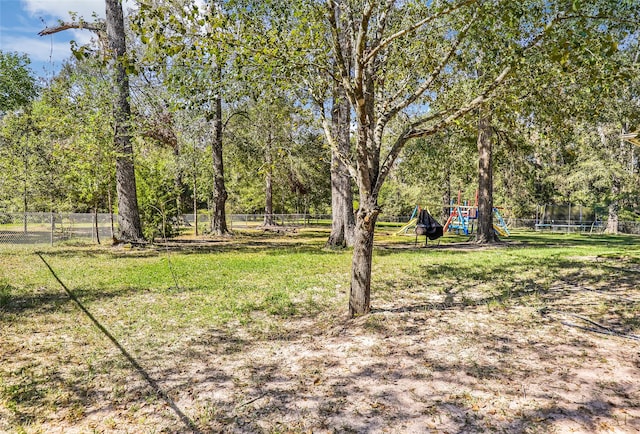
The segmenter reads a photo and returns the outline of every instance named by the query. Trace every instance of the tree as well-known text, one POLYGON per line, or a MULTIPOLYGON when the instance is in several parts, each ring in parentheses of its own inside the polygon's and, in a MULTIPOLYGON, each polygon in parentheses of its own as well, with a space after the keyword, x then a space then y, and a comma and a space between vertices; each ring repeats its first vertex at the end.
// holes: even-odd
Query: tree
POLYGON ((432 135, 488 102, 510 77, 524 67, 533 54, 556 44, 556 38, 574 26, 587 31, 601 31, 602 25, 587 26, 595 16, 599 21, 635 15, 640 5, 626 3, 622 9, 616 2, 604 1, 579 8, 575 5, 540 1, 522 2, 484 2, 463 0, 455 2, 415 2, 373 1, 360 3, 327 1, 325 19, 331 33, 331 53, 355 116, 356 149, 354 163, 346 161, 357 182, 359 194, 359 206, 356 223, 349 309, 351 316, 364 314, 370 311, 371 273, 374 228, 380 209, 377 201, 382 187, 406 143, 412 139, 432 135), (458 52, 470 48, 468 34, 481 34, 494 46, 501 40, 501 56, 494 66, 495 56, 482 57, 477 69, 483 71, 463 95, 450 93, 451 83, 468 70, 467 65, 459 66, 458 52), (401 129, 390 122, 398 119, 400 115, 408 118, 401 129), (347 52, 340 42, 344 39, 353 40, 353 48, 347 52), (339 22, 337 16, 344 17, 348 26, 339 22))
POLYGON ((21 55, 17 53, 8 53, 0 50, 0 116, 9 111, 23 107, 29 104, 37 95, 38 88, 35 80, 28 66, 30 62, 29 58, 25 55, 21 55))
POLYGON ((45 194, 42 183, 42 174, 38 169, 41 165, 46 151, 42 147, 41 142, 37 140, 37 130, 33 122, 32 110, 28 108, 25 112, 7 114, 2 120, 2 128, 0 132, 0 168, 3 174, 1 183, 2 193, 12 195, 5 198, 7 209, 21 210, 24 214, 24 231, 27 232, 27 212, 36 210, 42 206, 42 198, 45 194))
POLYGON ((104 210, 109 208, 108 204, 115 182, 115 155, 113 147, 113 125, 110 81, 100 74, 100 68, 89 59, 66 64, 62 70, 48 85, 43 91, 41 96, 33 105, 33 123, 38 127, 38 138, 50 151, 53 161, 46 166, 38 168, 48 180, 48 184, 51 191, 51 210, 82 212, 104 210))
MULTIPOLYGON (((39 153, 33 152, 33 143, 34 129, 31 122, 31 111, 30 104, 37 94, 37 88, 36 83, 28 67, 29 63, 28 57, 15 53, 6 53, 0 50, 0 120, 4 120, 5 113, 13 110, 24 109, 24 111, 15 114, 7 122, 3 122, 2 137, 0 144, 0 155, 4 154, 8 160, 16 159, 8 167, 4 168, 3 173, 8 174, 16 174, 16 168, 22 169, 22 180, 4 175, 2 183, 16 181, 15 187, 22 192, 22 209, 25 214, 24 225, 25 233, 27 229, 26 214, 28 210, 28 198, 32 161, 39 153)), ((8 188, 4 191, 15 191, 8 188)))
POLYGON ((44 29, 39 33, 41 36, 55 33, 72 28, 87 29, 96 32, 101 40, 105 40, 115 74, 113 81, 114 91, 114 146, 116 153, 116 187, 118 203, 118 216, 119 238, 124 241, 138 241, 143 239, 142 229, 138 206, 132 144, 131 139, 131 115, 129 81, 127 70, 128 66, 123 12, 121 0, 105 0, 106 22, 88 23, 82 20, 78 22, 63 23, 56 27, 44 29))
POLYGON ((430 136, 482 104, 496 87, 503 82, 513 67, 509 64, 475 97, 458 103, 456 108, 442 105, 425 116, 418 116, 401 130, 394 129, 386 133, 385 128, 405 110, 413 106, 433 105, 436 101, 424 98, 435 86, 446 86, 447 65, 476 19, 477 11, 466 2, 442 6, 436 3, 426 4, 410 2, 372 2, 363 4, 335 3, 328 1, 326 5, 326 19, 332 35, 332 48, 336 64, 340 72, 340 79, 355 115, 356 125, 356 162, 346 161, 357 183, 359 194, 359 207, 356 221, 349 308, 351 316, 365 314, 370 311, 371 271, 374 229, 380 210, 378 199, 381 188, 402 149, 411 138, 430 136), (448 24, 454 37, 450 38, 440 32, 434 23, 448 17, 448 24), (340 42, 345 39, 353 41, 353 49, 347 52, 340 42), (422 46, 427 42, 436 49, 425 52, 422 46), (336 17, 343 17, 350 25, 343 25, 336 17), (338 15, 337 8, 341 8, 344 12, 338 15))
MULTIPOLYGON (((311 203, 316 202, 316 192, 326 191, 328 185, 321 171, 328 168, 321 155, 327 151, 317 144, 319 132, 313 130, 308 126, 311 122, 309 112, 295 103, 292 97, 281 89, 271 88, 262 88, 237 108, 238 115, 229 125, 229 150, 232 163, 230 178, 230 189, 233 193, 234 206, 240 206, 240 212, 264 212, 263 226, 268 227, 277 224, 273 214, 291 212, 300 213, 309 209, 311 203)), ((320 194, 324 200, 325 195, 320 194)))
POLYGON ((207 121, 211 124, 211 150, 213 174, 213 213, 211 223, 211 232, 217 235, 229 234, 226 219, 226 203, 228 196, 225 184, 225 176, 223 154, 223 134, 224 130, 223 111, 224 98, 233 99, 233 94, 227 72, 233 65, 233 45, 228 42, 234 38, 229 24, 230 20, 224 9, 225 3, 210 3, 199 6, 184 0, 154 0, 141 4, 134 21, 134 29, 146 47, 144 60, 152 70, 164 70, 168 86, 181 97, 180 103, 187 109, 196 109, 202 112, 207 121))
MULTIPOLYGON (((350 173, 340 155, 351 155, 351 110, 344 86, 339 80, 335 80, 330 84, 333 88, 331 118, 331 129, 325 127, 325 134, 331 145, 331 161, 332 229, 326 244, 330 247, 354 246, 354 238, 355 218, 353 208, 353 199, 350 173)), ((351 41, 346 38, 346 32, 342 32, 342 38, 338 42, 345 52, 351 51, 351 41)), ((337 7, 335 21, 341 25, 346 25, 346 20, 342 20, 341 9, 337 7)), ((333 72, 336 76, 340 73, 336 66, 333 72)), ((325 120, 325 125, 329 124, 325 120)))
MULTIPOLYGON (((538 203, 574 203, 595 207, 604 204, 609 208, 609 231, 617 232, 617 211, 631 194, 629 186, 633 184, 633 148, 623 143, 619 136, 637 117, 637 104, 638 32, 626 26, 622 18, 610 16, 605 25, 601 20, 588 20, 582 24, 580 31, 569 29, 559 37, 560 47, 543 56, 538 56, 529 73, 518 85, 519 95, 509 101, 509 106, 519 117, 511 115, 510 125, 520 124, 526 127, 515 140, 521 142, 528 135, 532 152, 524 158, 537 166, 534 183, 537 189, 538 203), (533 79, 540 75, 544 76, 544 81, 533 79), (588 41, 583 35, 590 34, 588 41)), ((504 120, 509 117, 505 106, 500 113, 504 120)))
POLYGON ((120 238, 126 241, 137 241, 143 238, 142 230, 138 207, 133 152, 131 141, 131 116, 129 82, 126 70, 126 49, 124 20, 121 0, 105 0, 106 10, 106 31, 109 50, 112 54, 115 71, 115 82, 116 98, 114 102, 115 122, 115 131, 114 142, 116 153, 116 188, 118 199, 118 222, 120 238))

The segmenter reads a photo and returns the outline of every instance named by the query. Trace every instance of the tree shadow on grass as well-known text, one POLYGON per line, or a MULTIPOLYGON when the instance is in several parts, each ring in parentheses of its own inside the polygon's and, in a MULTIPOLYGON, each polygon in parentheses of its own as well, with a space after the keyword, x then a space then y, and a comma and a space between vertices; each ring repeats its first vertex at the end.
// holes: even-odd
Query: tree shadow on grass
POLYGON ((633 235, 588 235, 564 234, 518 233, 497 243, 489 244, 479 244, 472 241, 456 240, 432 244, 428 244, 426 248, 418 242, 417 246, 412 239, 404 243, 389 243, 379 242, 375 244, 380 250, 392 252, 396 250, 406 250, 424 253, 431 251, 445 251, 449 250, 472 251, 494 249, 527 248, 572 247, 585 247, 589 246, 600 247, 604 245, 615 247, 628 247, 634 250, 640 250, 640 237, 633 235))
MULTIPOLYGON (((17 316, 28 314, 33 315, 43 315, 55 312, 68 311, 73 309, 69 296, 62 290, 55 287, 51 288, 42 287, 34 289, 28 292, 10 286, 11 289, 2 296, 3 301, 0 304, 0 312, 17 316)), ((81 297, 85 303, 103 300, 115 299, 134 294, 140 294, 143 290, 132 287, 108 291, 96 289, 75 289, 74 293, 81 297)), ((0 318, 0 322, 7 318, 3 315, 0 318)))
MULTIPOLYGON (((129 351, 123 347, 119 340, 91 313, 72 291, 68 289, 64 282, 60 280, 55 272, 41 254, 37 254, 63 289, 66 294, 95 326, 113 345, 117 349, 130 365, 132 369, 141 377, 149 388, 172 410, 174 414, 182 423, 188 432, 199 433, 200 431, 189 417, 179 408, 175 402, 160 385, 157 379, 152 377, 149 373, 129 351)), ((31 387, 27 389, 36 391, 39 389, 31 387)), ((24 417, 19 415, 20 419, 24 417)))
POLYGON ((68 258, 77 257, 136 258, 158 257, 170 253, 179 253, 184 255, 238 253, 267 253, 277 255, 285 255, 293 252, 321 256, 343 254, 345 250, 338 250, 324 249, 321 244, 300 243, 284 241, 277 239, 267 238, 263 240, 244 240, 240 242, 212 240, 197 241, 183 240, 160 242, 145 247, 125 248, 121 247, 73 249, 53 249, 45 251, 47 256, 68 258))
POLYGON ((528 246, 546 246, 558 244, 570 246, 599 246, 603 245, 622 246, 631 246, 640 247, 640 238, 636 235, 631 235, 619 234, 615 235, 597 234, 587 235, 589 234, 547 234, 536 232, 534 233, 519 233, 513 236, 513 239, 518 241, 528 246))

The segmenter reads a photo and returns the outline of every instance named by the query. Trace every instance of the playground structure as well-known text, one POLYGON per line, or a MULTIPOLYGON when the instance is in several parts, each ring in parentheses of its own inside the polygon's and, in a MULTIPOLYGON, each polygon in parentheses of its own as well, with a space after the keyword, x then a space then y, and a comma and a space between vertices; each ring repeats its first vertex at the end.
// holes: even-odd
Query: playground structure
MULTIPOLYGON (((449 216, 443 228, 443 232, 452 232, 469 236, 473 234, 476 225, 475 223, 478 218, 477 193, 474 205, 470 205, 465 201, 461 203, 460 194, 459 192, 457 204, 451 201, 449 208, 449 216)), ((493 228, 497 235, 504 237, 509 237, 510 233, 506 223, 499 211, 499 208, 493 207, 493 214, 494 219, 493 228)), ((396 235, 406 234, 410 229, 415 229, 421 209, 420 206, 416 206, 410 218, 409 222, 397 231, 396 235)))
MULTIPOLYGON (((450 214, 448 219, 444 226, 444 231, 449 231, 468 236, 473 234, 475 227, 475 223, 478 218, 478 207, 466 205, 452 204, 450 208, 450 214)), ((505 237, 511 236, 509 230, 505 221, 501 215, 498 208, 493 207, 493 214, 494 218, 493 227, 494 231, 500 236, 505 237)))

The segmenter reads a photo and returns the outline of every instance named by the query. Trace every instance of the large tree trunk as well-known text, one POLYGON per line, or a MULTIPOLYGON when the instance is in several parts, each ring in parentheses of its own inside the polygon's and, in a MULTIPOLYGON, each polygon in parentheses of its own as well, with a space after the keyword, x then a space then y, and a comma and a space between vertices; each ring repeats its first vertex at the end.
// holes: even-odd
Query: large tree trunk
POLYGON ((369 313, 370 309, 371 276, 374 233, 376 223, 380 210, 377 201, 379 193, 380 155, 384 128, 376 129, 376 117, 374 100, 375 90, 374 75, 372 71, 368 70, 361 90, 362 94, 357 97, 355 110, 357 125, 356 159, 357 163, 356 167, 359 199, 359 208, 356 215, 356 221, 352 262, 349 312, 352 317, 369 313))
POLYGON ((130 136, 130 125, 131 117, 129 83, 124 63, 126 52, 124 23, 121 0, 106 0, 106 25, 109 48, 114 58, 116 95, 115 108, 115 131, 114 144, 117 155, 116 160, 116 186, 118 206, 119 239, 126 241, 137 241, 143 238, 138 206, 132 144, 130 136))
POLYGON ((619 226, 619 201, 618 196, 620 192, 620 179, 615 175, 613 175, 611 190, 612 199, 608 207, 608 215, 607 226, 605 232, 609 234, 618 234, 619 226))
POLYGON ((224 235, 228 233, 225 208, 228 195, 226 190, 224 178, 223 147, 222 128, 223 130, 222 115, 222 101, 221 97, 217 96, 214 101, 214 113, 213 123, 214 128, 213 133, 212 150, 214 177, 213 208, 213 213, 211 223, 211 232, 215 235, 224 235))
POLYGON ((498 240, 493 227, 493 189, 492 166, 492 138, 491 113, 485 108, 480 108, 480 118, 478 124, 478 132, 477 145, 479 157, 479 161, 478 166, 479 170, 478 209, 478 220, 476 240, 479 243, 492 243, 498 240))
MULTIPOLYGON (((332 230, 327 241, 326 246, 331 248, 353 246, 354 242, 355 219, 353 209, 353 197, 351 189, 351 177, 346 166, 339 155, 348 156, 351 152, 351 136, 350 132, 351 120, 351 107, 343 83, 336 81, 334 85, 331 133, 334 139, 334 146, 331 150, 331 169, 332 219, 332 230)), ((351 52, 351 40, 348 36, 347 21, 342 16, 344 11, 340 6, 334 9, 336 25, 340 28, 339 37, 339 44, 342 52, 347 53, 351 52)), ((346 60, 349 69, 351 64, 351 60, 346 60)))
POLYGON ((275 224, 273 216, 273 200, 272 177, 272 164, 271 145, 272 137, 271 132, 269 130, 265 150, 265 163, 266 167, 265 184, 265 210, 263 226, 274 226, 275 224))
POLYGON ((349 307, 349 313, 351 317, 370 313, 371 278, 374 232, 376 221, 379 213, 379 209, 373 198, 365 198, 361 197, 363 200, 357 213, 352 261, 351 280, 349 307))
POLYGON ((95 238, 97 242, 97 244, 101 244, 100 240, 99 231, 98 212, 98 208, 97 203, 94 207, 94 224, 95 238))
POLYGON ((346 155, 350 155, 350 107, 343 90, 340 86, 336 97, 334 97, 332 114, 333 132, 338 149, 332 149, 331 156, 331 183, 332 205, 332 229, 327 242, 327 247, 338 247, 353 246, 354 238, 355 219, 353 209, 353 197, 351 189, 351 179, 346 166, 338 156, 338 152, 346 155))

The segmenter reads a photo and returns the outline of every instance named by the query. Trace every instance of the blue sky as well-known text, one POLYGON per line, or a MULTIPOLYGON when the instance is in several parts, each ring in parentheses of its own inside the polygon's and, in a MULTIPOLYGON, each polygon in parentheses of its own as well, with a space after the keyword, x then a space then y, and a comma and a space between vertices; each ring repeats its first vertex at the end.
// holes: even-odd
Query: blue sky
POLYGON ((53 35, 41 37, 37 33, 47 26, 55 26, 61 20, 66 21, 70 20, 69 10, 77 13, 88 21, 92 20, 92 15, 95 11, 99 17, 104 18, 104 0, 0 0, 0 49, 4 51, 26 53, 31 60, 31 68, 36 76, 47 78, 56 73, 60 68, 64 60, 71 56, 70 45, 70 40, 74 40, 81 45, 89 42, 93 35, 90 31, 68 30, 53 35))

